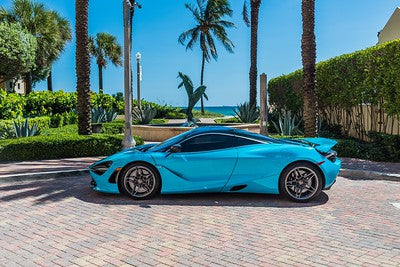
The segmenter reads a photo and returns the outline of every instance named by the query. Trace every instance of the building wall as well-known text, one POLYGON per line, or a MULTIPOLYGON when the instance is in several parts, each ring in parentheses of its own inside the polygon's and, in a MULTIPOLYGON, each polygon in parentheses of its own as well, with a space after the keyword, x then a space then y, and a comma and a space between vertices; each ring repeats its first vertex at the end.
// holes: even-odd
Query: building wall
POLYGON ((25 84, 23 80, 21 79, 17 79, 19 80, 9 80, 0 84, 0 88, 4 89, 8 92, 13 92, 21 94, 25 94, 25 84))
POLYGON ((389 20, 385 26, 381 31, 378 38, 379 39, 378 44, 398 39, 400 38, 400 8, 396 8, 396 9, 389 20))

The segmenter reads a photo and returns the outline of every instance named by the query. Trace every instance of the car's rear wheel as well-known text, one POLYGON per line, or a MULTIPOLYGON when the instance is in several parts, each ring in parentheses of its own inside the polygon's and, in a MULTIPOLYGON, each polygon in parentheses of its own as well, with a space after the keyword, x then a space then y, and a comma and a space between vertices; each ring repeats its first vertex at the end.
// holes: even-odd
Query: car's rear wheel
POLYGON ((137 163, 132 163, 127 166, 123 169, 119 179, 118 180, 119 185, 119 189, 124 193, 134 199, 139 200, 148 199, 153 197, 159 193, 161 185, 161 180, 159 175, 155 168, 149 164, 139 162, 137 163))
POLYGON ((299 162, 288 166, 281 174, 279 182, 280 192, 288 198, 293 201, 300 202, 306 202, 310 201, 315 198, 321 193, 323 181, 322 173, 317 167, 310 163, 306 162, 299 162))

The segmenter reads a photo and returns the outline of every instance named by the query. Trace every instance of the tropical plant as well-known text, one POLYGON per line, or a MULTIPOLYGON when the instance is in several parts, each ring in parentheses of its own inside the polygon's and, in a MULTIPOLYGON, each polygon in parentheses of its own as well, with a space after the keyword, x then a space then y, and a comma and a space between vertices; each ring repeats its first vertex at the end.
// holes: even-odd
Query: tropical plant
POLYGON ((121 46, 117 42, 116 37, 110 34, 106 33, 98 33, 95 38, 91 37, 89 39, 89 49, 90 53, 96 60, 98 66, 99 76, 99 93, 102 93, 104 88, 103 85, 103 68, 106 69, 108 59, 113 65, 118 66, 122 66, 122 50, 121 46))
POLYGON ((157 111, 157 110, 151 107, 146 105, 147 106, 142 106, 141 108, 137 107, 133 108, 132 113, 133 119, 139 123, 140 124, 148 124, 155 118, 157 111))
POLYGON ((18 122, 14 121, 14 127, 15 135, 17 138, 34 136, 40 134, 40 131, 38 130, 38 126, 37 124, 33 124, 30 128, 29 124, 28 119, 25 119, 25 122, 18 122))
POLYGON ((18 23, 0 22, 0 83, 13 78, 19 75, 23 75, 35 66, 35 60, 37 43, 36 38, 20 25, 18 23))
POLYGON ((107 122, 111 122, 115 120, 118 114, 118 112, 114 109, 109 109, 111 110, 106 110, 104 119, 106 123, 107 122))
MULTIPOLYGON (((221 42, 221 43, 228 52, 233 53, 234 44, 231 42, 225 29, 235 27, 235 24, 229 21, 222 19, 226 16, 232 16, 233 12, 231 8, 228 0, 197 0, 197 6, 186 4, 184 5, 192 14, 196 22, 196 26, 193 28, 182 33, 179 37, 178 41, 184 46, 187 40, 186 49, 193 49, 198 40, 202 53, 202 59, 200 84, 204 85, 204 73, 205 63, 210 61, 211 57, 217 60, 218 56, 217 50, 215 44, 215 38, 221 42)), ((201 109, 203 115, 204 113, 204 103, 203 96, 201 96, 201 109)))
MULTIPOLYGON (((66 45, 72 38, 71 27, 69 21, 62 17, 56 12, 55 11, 51 11, 54 17, 58 30, 58 37, 55 41, 55 44, 57 48, 57 53, 50 55, 49 60, 50 63, 48 67, 49 69, 47 79, 47 87, 48 91, 53 91, 52 78, 52 66, 54 62, 58 59, 60 55, 64 50, 66 45)), ((33 80, 35 81, 35 76, 33 80)))
POLYGON ((195 121, 192 113, 193 109, 197 103, 201 98, 203 95, 208 101, 208 97, 205 93, 206 89, 206 86, 202 85, 201 85, 196 89, 194 90, 193 82, 192 81, 189 76, 186 75, 180 72, 179 72, 178 76, 181 80, 181 82, 178 87, 179 88, 184 87, 186 91, 188 98, 188 105, 185 111, 187 116, 188 123, 195 123, 195 121))
POLYGON ((315 28, 315 0, 302 0, 302 18, 303 24, 302 47, 303 78, 304 102, 305 135, 311 137, 315 137, 317 133, 317 123, 318 109, 316 87, 316 51, 315 28))
POLYGON ((250 96, 249 100, 250 106, 256 106, 257 92, 257 81, 258 75, 257 64, 258 50, 257 52, 258 40, 258 29, 259 11, 262 0, 250 0, 250 5, 251 10, 250 20, 248 13, 248 5, 247 1, 244 2, 242 14, 243 15, 243 19, 247 26, 251 28, 251 33, 250 56, 250 70, 249 74, 250 88, 250 96))
POLYGON ((61 17, 57 12, 49 10, 41 3, 34 2, 30 0, 14 0, 10 10, 1 9, 0 14, 0 21, 17 22, 24 28, 28 30, 31 34, 37 38, 37 43, 35 67, 25 74, 26 92, 29 93, 32 91, 32 85, 33 83, 47 78, 51 69, 51 66, 63 50, 65 45, 71 38, 70 28, 68 21, 61 17))
POLYGON ((297 116, 293 115, 290 111, 284 111, 282 117, 282 114, 279 114, 278 124, 274 121, 272 121, 273 124, 276 130, 280 135, 289 136, 295 135, 298 134, 303 134, 300 129, 299 127, 303 119, 297 120, 297 116))
POLYGON ((92 134, 91 123, 90 88, 90 59, 89 48, 88 25, 88 10, 89 0, 75 0, 76 8, 76 30, 75 28, 76 36, 76 69, 77 83, 78 101, 77 105, 78 117, 78 133, 81 135, 88 135, 92 134))
POLYGON ((106 111, 104 109, 100 108, 92 108, 91 111, 91 115, 92 123, 100 123, 104 122, 106 114, 106 111))
POLYGON ((236 115, 235 117, 241 122, 244 123, 252 123, 256 121, 259 117, 259 112, 258 108, 255 107, 257 106, 253 106, 248 102, 242 104, 237 106, 237 109, 233 109, 236 115))

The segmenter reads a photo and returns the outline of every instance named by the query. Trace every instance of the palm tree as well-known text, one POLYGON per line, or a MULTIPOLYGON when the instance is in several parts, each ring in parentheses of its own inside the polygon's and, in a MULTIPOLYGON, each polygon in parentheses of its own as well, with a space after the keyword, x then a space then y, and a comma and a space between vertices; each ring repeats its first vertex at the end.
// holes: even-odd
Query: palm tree
MULTIPOLYGON (((184 32, 180 35, 178 40, 183 46, 188 41, 186 45, 186 49, 193 49, 194 45, 199 41, 200 46, 202 53, 202 63, 200 84, 204 85, 204 71, 205 63, 210 61, 211 57, 217 60, 218 55, 214 40, 215 38, 221 42, 224 47, 228 52, 233 53, 234 44, 232 42, 228 37, 226 30, 226 28, 230 28, 235 27, 235 24, 229 21, 223 20, 223 17, 227 16, 231 17, 233 12, 231 8, 228 0, 197 0, 197 7, 186 3, 185 6, 192 14, 196 22, 196 26, 195 27, 184 32)), ((201 111, 204 115, 204 101, 202 95, 201 100, 201 111)))
POLYGON ((36 67, 25 75, 26 89, 26 93, 32 92, 32 83, 45 79, 48 76, 53 62, 57 59, 64 48, 66 43, 71 39, 70 27, 68 21, 61 17, 57 12, 53 11, 47 10, 43 4, 30 1, 32 0, 14 0, 11 9, 7 11, 3 7, 0 12, 0 20, 4 21, 17 22, 21 24, 25 28, 33 35, 37 38, 38 47, 36 53, 36 67))
POLYGON ((57 29, 58 34, 58 38, 57 38, 55 43, 58 53, 55 54, 50 57, 49 61, 51 62, 49 67, 49 71, 47 79, 47 85, 48 91, 53 91, 52 80, 52 66, 57 59, 58 59, 60 55, 64 50, 66 45, 72 38, 71 27, 69 21, 59 15, 56 11, 52 11, 58 30, 57 29))
POLYGON ((250 93, 249 102, 251 107, 256 106, 257 96, 257 78, 258 74, 257 65, 258 32, 258 28, 259 10, 261 4, 261 0, 250 0, 251 14, 249 20, 247 5, 247 1, 244 2, 243 10, 242 15, 243 13, 243 18, 247 26, 251 28, 251 34, 250 57, 250 61, 251 61, 249 74, 250 88, 250 93))
POLYGON ((98 66, 99 74, 99 93, 103 93, 103 77, 102 72, 103 68, 106 68, 107 64, 107 60, 110 60, 113 65, 118 66, 122 66, 122 49, 120 45, 116 42, 116 37, 110 34, 106 33, 98 33, 95 39, 92 37, 89 38, 89 49, 90 53, 96 60, 98 66))
POLYGON ((78 122, 78 133, 81 135, 89 135, 92 133, 91 124, 90 90, 90 60, 89 47, 88 24, 88 12, 89 0, 76 0, 76 29, 75 27, 76 35, 76 64, 77 86, 77 100, 78 122))
POLYGON ((305 134, 307 136, 312 137, 316 136, 317 130, 317 123, 318 109, 316 93, 316 55, 315 20, 315 0, 302 0, 302 18, 303 24, 302 47, 303 78, 304 102, 304 112, 305 134))

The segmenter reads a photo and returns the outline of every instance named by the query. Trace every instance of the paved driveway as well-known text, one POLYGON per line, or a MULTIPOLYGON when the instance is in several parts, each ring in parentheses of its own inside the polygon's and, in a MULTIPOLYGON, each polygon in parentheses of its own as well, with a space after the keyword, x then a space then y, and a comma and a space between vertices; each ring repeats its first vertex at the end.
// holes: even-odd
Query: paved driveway
POLYGON ((254 266, 285 265, 331 265, 400 266, 400 209, 391 204, 400 202, 400 183, 383 181, 355 181, 339 178, 332 190, 322 194, 317 201, 307 204, 291 203, 277 196, 225 194, 203 195, 163 196, 150 201, 136 202, 124 197, 106 195, 94 192, 88 187, 89 176, 54 180, 7 183, 0 183, 0 265, 8 266, 17 265, 31 266, 35 264, 44 266, 95 265, 129 265, 188 266, 205 265, 209 266, 232 265, 254 266))

